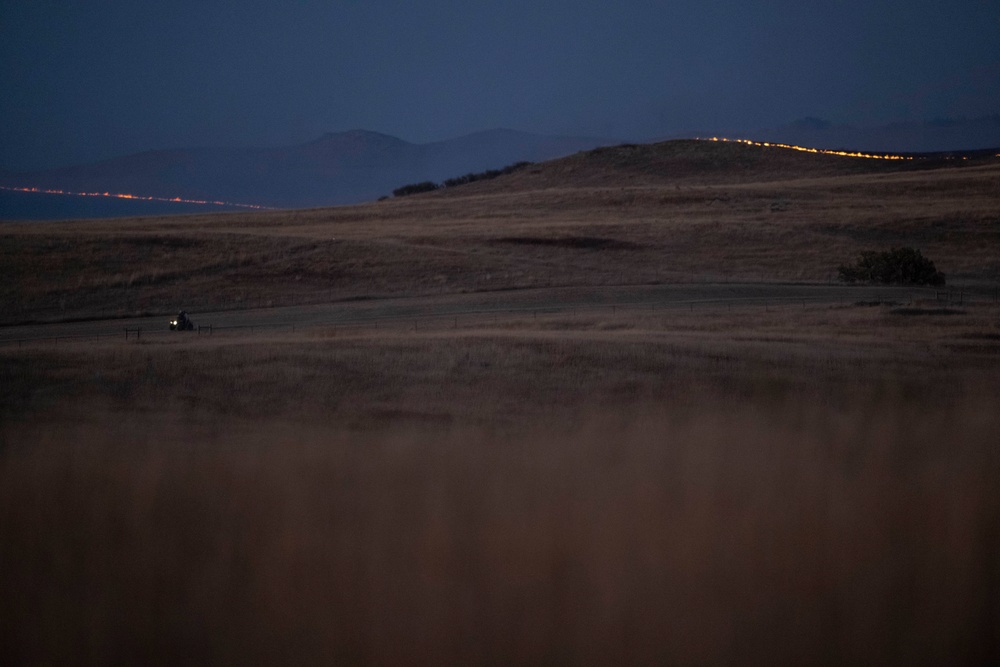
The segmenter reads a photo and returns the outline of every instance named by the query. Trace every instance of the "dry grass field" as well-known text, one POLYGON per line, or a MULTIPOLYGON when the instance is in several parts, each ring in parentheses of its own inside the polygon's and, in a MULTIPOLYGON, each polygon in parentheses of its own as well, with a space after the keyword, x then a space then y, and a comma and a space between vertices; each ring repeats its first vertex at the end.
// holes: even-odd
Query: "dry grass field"
POLYGON ((3 664, 716 664, 985 664, 1000 661, 1000 308, 991 298, 1000 272, 1000 165, 936 165, 899 168, 770 153, 749 147, 678 145, 639 161, 630 147, 568 158, 489 182, 365 206, 268 214, 0 226, 7 324, 112 314, 571 285, 626 285, 685 281, 826 281, 859 251, 902 244, 918 247, 978 299, 959 304, 753 303, 659 310, 637 306, 494 316, 406 325, 314 326, 293 330, 0 345, 0 655, 3 664))
POLYGON ((0 283, 0 323, 172 312, 320 302, 393 295, 438 294, 533 287, 715 281, 830 281, 840 263, 852 263, 860 251, 903 245, 919 247, 956 284, 1000 283, 1000 210, 1000 159, 892 163, 727 144, 669 142, 648 147, 603 149, 547 163, 488 182, 361 206, 283 212, 0 226, 0 258, 6 279, 0 283))

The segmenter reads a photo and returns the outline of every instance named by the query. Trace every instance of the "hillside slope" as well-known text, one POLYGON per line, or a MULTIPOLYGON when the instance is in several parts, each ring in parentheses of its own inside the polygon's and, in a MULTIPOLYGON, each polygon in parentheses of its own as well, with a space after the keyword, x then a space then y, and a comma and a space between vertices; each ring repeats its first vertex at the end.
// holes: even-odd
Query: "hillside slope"
POLYGON ((943 153, 909 154, 905 160, 890 160, 808 152, 775 146, 749 145, 745 143, 697 140, 671 140, 650 144, 627 144, 597 148, 527 167, 499 178, 443 191, 453 194, 476 192, 513 192, 555 188, 609 188, 665 186, 732 185, 852 175, 878 174, 984 164, 997 161, 996 150, 943 153))
POLYGON ((602 149, 534 165, 492 180, 354 206, 287 211, 268 211, 0 226, 0 249, 8 259, 0 292, 8 322, 94 316, 105 311, 114 313, 228 310, 256 306, 364 300, 387 296, 447 294, 555 287, 581 287, 716 282, 828 282, 836 279, 838 265, 853 262, 861 252, 907 246, 919 249, 946 274, 949 286, 984 287, 993 296, 1000 281, 1000 221, 996 205, 1000 184, 1000 158, 887 162, 792 152, 785 149, 704 142, 671 142, 652 146, 602 149))

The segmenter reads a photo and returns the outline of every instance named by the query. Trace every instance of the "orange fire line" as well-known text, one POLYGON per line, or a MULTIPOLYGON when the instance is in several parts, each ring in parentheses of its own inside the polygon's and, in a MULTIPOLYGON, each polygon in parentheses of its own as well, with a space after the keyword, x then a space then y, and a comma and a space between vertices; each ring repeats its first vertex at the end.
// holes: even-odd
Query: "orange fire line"
POLYGON ((222 201, 185 199, 177 197, 171 198, 137 195, 122 193, 98 192, 79 192, 50 189, 0 186, 0 190, 20 192, 77 196, 114 198, 118 199, 180 203, 233 207, 263 210, 274 210, 273 207, 222 201))
POLYGON ((839 151, 804 147, 780 143, 768 142, 760 142, 744 139, 733 139, 714 137, 702 139, 708 141, 738 143, 761 147, 771 147, 792 150, 809 153, 882 160, 903 161, 914 160, 914 156, 907 156, 891 154, 872 154, 868 153, 839 151))
MULTIPOLYGON (((0 190, 33 193, 115 198, 120 199, 222 206, 261 210, 275 210, 274 207, 213 200, 193 200, 176 197, 170 198, 106 192, 79 192, 50 189, 0 186, 0 190)), ((874 154, 858 152, 851 152, 812 148, 773 142, 759 142, 746 139, 712 138, 696 138, 699 140, 730 143, 738 143, 760 147, 771 147, 810 153, 848 157, 897 161, 907 161, 914 160, 914 156, 907 156, 891 154, 874 154)), ((1000 158, 1000 153, 995 156, 1000 158)))

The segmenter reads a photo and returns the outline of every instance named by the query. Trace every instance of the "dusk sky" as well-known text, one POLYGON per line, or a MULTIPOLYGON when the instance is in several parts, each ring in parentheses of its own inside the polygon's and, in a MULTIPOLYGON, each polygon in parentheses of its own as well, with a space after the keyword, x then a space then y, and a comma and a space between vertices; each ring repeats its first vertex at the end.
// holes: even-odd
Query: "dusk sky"
POLYGON ((365 128, 421 143, 499 127, 542 133, 584 135, 638 140, 696 131, 746 130, 781 125, 806 116, 859 125, 1000 114, 1000 0, 882 0, 825 2, 705 0, 673 2, 531 1, 282 1, 0 0, 0 168, 30 169, 78 163, 150 149, 202 146, 278 145, 305 142, 327 132, 365 128))

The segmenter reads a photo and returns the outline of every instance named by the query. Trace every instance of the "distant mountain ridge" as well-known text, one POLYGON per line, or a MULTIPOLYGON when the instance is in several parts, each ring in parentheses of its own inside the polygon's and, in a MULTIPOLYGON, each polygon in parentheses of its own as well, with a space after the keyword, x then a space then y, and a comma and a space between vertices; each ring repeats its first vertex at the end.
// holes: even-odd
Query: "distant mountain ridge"
POLYGON ((524 161, 541 161, 616 142, 597 138, 539 135, 497 128, 448 140, 418 144, 377 132, 358 130, 327 134, 305 144, 275 148, 201 148, 149 151, 82 165, 32 172, 0 173, 0 185, 83 192, 113 192, 147 196, 226 201, 281 207, 306 207, 347 204, 374 200, 407 183, 429 180, 438 180, 524 161))
MULTIPOLYGON (((229 202, 284 208, 312 207, 358 203, 377 199, 406 184, 449 179, 525 161, 541 162, 600 147, 621 145, 621 140, 586 137, 540 135, 505 129, 486 130, 452 139, 421 144, 362 129, 326 134, 300 145, 264 148, 196 148, 148 151, 82 165, 29 172, 0 171, 0 186, 83 192, 124 193, 143 196, 229 202)), ((859 128, 810 117, 780 127, 750 132, 691 133, 685 136, 724 136, 786 143, 825 149, 900 152, 935 152, 1000 147, 1000 114, 971 120, 940 119, 923 123, 898 123, 872 128, 859 128)), ((4 191, 0 193, 0 219, 34 218, 39 219, 177 213, 193 211, 172 203, 100 202, 101 198, 58 198, 45 195, 31 196, 4 191)), ((216 206, 195 210, 219 210, 216 206)))

